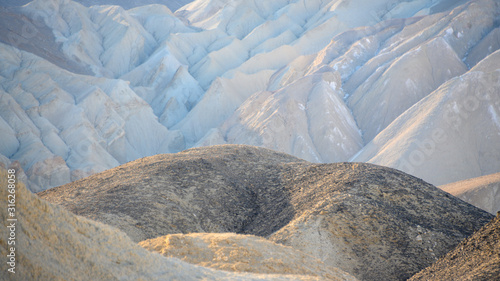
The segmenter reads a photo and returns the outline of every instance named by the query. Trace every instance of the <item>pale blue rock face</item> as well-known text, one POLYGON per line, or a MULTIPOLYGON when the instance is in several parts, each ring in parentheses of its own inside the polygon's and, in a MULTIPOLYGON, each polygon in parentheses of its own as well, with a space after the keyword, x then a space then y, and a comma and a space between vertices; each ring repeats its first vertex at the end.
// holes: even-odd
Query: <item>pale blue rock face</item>
MULTIPOLYGON (((159 4, 167 6, 171 11, 175 11, 188 3, 192 2, 192 0, 120 0, 108 0, 104 1, 96 0, 77 0, 75 1, 87 7, 95 5, 117 5, 122 7, 125 9, 129 9, 141 6, 155 4, 159 4)), ((17 6, 22 6, 33 1, 31 0, 0 0, 0 6, 8 7, 17 6)))
POLYGON ((121 6, 103 5, 67 0, 34 0, 23 6, 8 7, 12 2, 2 1, 0 12, 0 139, 0 161, 3 166, 19 165, 30 190, 39 191, 79 179, 142 157, 163 153, 174 153, 192 147, 231 143, 256 145, 291 154, 311 162, 328 163, 354 160, 384 165, 408 172, 435 184, 442 184, 499 171, 499 109, 497 61, 499 8, 497 2, 489 0, 466 3, 462 1, 365 1, 242 1, 202 0, 190 2, 152 1, 136 7, 137 1, 121 1, 121 6), (182 8, 167 8, 175 4, 182 8))

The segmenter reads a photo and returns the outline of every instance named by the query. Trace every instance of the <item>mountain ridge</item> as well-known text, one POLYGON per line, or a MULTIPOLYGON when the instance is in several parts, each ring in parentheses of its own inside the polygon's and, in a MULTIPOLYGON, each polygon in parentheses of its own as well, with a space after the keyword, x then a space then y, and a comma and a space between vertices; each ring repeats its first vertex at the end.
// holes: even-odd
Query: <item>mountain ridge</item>
MULTIPOLYGON (((170 10, 174 11, 193 1, 191 0, 177 0, 173 1, 159 0, 146 0, 148 1, 140 0, 142 1, 134 0, 122 1, 110 0, 105 1, 89 0, 78 0, 77 2, 87 7, 94 5, 117 5, 121 6, 125 9, 130 9, 145 5, 160 4, 167 6, 170 10)), ((0 6, 9 7, 23 6, 34 0, 0 0, 0 6)))
MULTIPOLYGON (((9 108, 1 116, 0 127, 7 140, 0 156, 3 167, 19 164, 29 189, 36 191, 70 182, 141 157, 162 153, 173 153, 192 147, 214 144, 236 143, 263 146, 316 162, 343 162, 361 154, 365 155, 375 141, 392 152, 361 160, 403 169, 398 163, 416 150, 413 146, 385 140, 384 131, 416 105, 459 77, 479 70, 476 65, 491 64, 484 91, 494 91, 498 56, 491 56, 500 46, 498 39, 499 6, 492 0, 459 1, 424 1, 412 2, 379 0, 370 2, 362 1, 276 1, 272 3, 236 1, 194 1, 173 13, 163 5, 149 5, 128 9, 107 5, 86 7, 74 1, 45 1, 35 0, 24 6, 1 10, 11 21, 1 31, 2 96, 2 106, 9 108), (50 101, 66 109, 57 111, 58 119, 42 108, 50 101), (31 129, 27 138, 20 126, 31 129)), ((444 153, 433 153, 433 157, 424 157, 422 164, 405 170, 437 185, 499 171, 491 160, 479 160, 477 166, 464 172, 465 166, 456 167, 458 174, 445 170, 439 178, 435 174, 437 162, 442 168, 451 154, 458 159, 452 164, 469 162, 470 157, 482 157, 483 151, 498 151, 498 142, 484 141, 479 152, 450 145, 444 153)), ((498 130, 495 122, 500 110, 493 102, 492 109, 475 111, 494 139, 498 130)), ((469 87, 462 98, 474 93, 468 85, 476 78, 470 75, 470 81, 462 82, 462 87, 469 87)), ((467 126, 458 134, 461 138, 477 133, 467 126)), ((404 132, 390 129, 405 138, 404 132)))

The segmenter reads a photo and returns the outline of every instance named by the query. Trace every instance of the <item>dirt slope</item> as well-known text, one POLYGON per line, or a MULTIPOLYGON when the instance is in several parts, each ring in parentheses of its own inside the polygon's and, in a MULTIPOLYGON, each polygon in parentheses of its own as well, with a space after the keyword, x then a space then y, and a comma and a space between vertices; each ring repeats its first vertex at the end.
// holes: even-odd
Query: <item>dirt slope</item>
POLYGON ((473 235, 462 242, 452 251, 430 267, 420 272, 411 278, 410 281, 421 280, 472 280, 479 281, 500 280, 500 212, 494 219, 473 235))

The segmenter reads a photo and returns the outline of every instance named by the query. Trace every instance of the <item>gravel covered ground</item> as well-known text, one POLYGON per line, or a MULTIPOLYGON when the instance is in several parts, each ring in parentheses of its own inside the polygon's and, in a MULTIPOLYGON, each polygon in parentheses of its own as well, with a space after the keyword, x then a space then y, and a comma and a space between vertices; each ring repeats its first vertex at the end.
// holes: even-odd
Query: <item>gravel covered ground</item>
POLYGON ((481 229, 470 237, 460 243, 454 250, 450 252, 437 262, 414 276, 410 279, 411 281, 420 280, 474 280, 479 281, 500 280, 500 211, 495 218, 481 229))

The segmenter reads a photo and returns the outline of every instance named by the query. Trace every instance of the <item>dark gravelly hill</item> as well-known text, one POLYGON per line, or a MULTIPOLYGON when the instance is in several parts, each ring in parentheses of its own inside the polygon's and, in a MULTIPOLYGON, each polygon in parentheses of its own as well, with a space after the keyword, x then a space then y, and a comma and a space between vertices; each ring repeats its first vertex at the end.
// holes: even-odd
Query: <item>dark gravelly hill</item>
POLYGON ((136 241, 177 233, 206 232, 214 233, 231 232, 262 236, 319 258, 328 266, 337 267, 362 280, 404 280, 430 265, 453 248, 462 240, 491 220, 492 215, 462 201, 417 178, 396 170, 369 164, 353 163, 313 164, 288 155, 261 148, 241 145, 225 145, 192 149, 177 154, 159 155, 140 159, 87 178, 39 193, 42 198, 61 205, 74 213, 118 227, 136 241))

